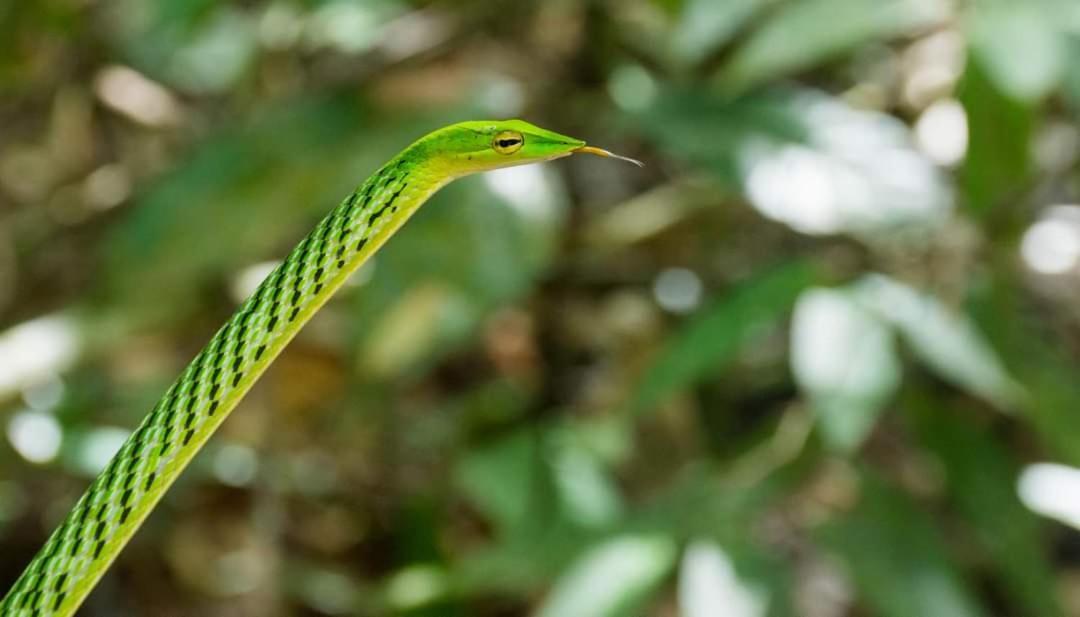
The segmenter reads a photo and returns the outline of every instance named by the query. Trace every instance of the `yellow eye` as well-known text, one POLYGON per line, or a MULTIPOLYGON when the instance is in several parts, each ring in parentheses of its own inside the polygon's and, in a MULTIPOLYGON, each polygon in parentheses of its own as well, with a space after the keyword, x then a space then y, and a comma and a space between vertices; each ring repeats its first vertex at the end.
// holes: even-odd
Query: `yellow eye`
POLYGON ((522 134, 515 131, 503 131, 496 134, 492 142, 492 148, 500 154, 509 155, 518 151, 524 145, 524 138, 522 134))

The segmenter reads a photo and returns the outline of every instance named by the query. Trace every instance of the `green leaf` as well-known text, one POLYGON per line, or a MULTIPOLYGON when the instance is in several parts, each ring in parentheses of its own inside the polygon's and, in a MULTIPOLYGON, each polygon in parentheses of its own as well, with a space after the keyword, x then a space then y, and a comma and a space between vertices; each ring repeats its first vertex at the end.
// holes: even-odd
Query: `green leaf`
POLYGON ((953 192, 947 177, 913 146, 908 127, 891 115, 855 109, 841 100, 818 91, 780 89, 730 100, 709 92, 678 90, 660 96, 653 106, 639 117, 640 129, 674 157, 688 160, 710 171, 728 186, 744 190, 751 204, 763 214, 806 234, 831 234, 845 232, 867 237, 904 231, 918 232, 939 226, 953 207, 953 192))
POLYGON ((650 409, 677 392, 718 373, 744 348, 772 329, 791 308, 799 294, 815 280, 815 271, 808 262, 796 261, 757 275, 726 296, 708 305, 676 334, 660 352, 631 395, 631 411, 638 412, 650 409))
POLYGON ((678 24, 672 33, 673 51, 676 58, 691 65, 700 62, 733 38, 750 18, 772 0, 725 0, 721 2, 714 0, 686 0, 678 24))
POLYGON ((885 617, 911 617, 917 615, 940 617, 975 617, 984 614, 959 576, 949 562, 942 538, 929 517, 905 495, 867 474, 863 478, 861 499, 854 510, 832 521, 819 530, 820 541, 841 559, 859 591, 860 595, 873 610, 873 614, 885 617))
POLYGON ((767 613, 768 599, 756 585, 740 576, 731 557, 716 543, 699 541, 687 546, 682 560, 678 591, 681 617, 713 617, 721 613, 727 617, 765 617, 767 613))
POLYGON ((805 141, 810 129, 785 92, 774 92, 750 95, 734 99, 723 98, 704 90, 670 87, 664 87, 652 106, 643 112, 631 117, 636 129, 648 137, 674 158, 691 161, 706 167, 730 187, 738 187, 742 184, 743 159, 747 148, 754 143, 788 143, 805 141))
POLYGON ((730 91, 742 91, 800 70, 809 69, 870 41, 903 35, 934 24, 947 17, 947 7, 942 3, 924 0, 801 0, 782 4, 771 18, 741 46, 720 73, 721 84, 730 91))
POLYGON ((900 382, 901 369, 892 331, 879 317, 860 304, 851 292, 814 288, 803 293, 796 304, 791 333, 791 365, 796 381, 808 395, 818 416, 818 423, 827 444, 848 453, 858 447, 872 428, 885 403, 893 396, 900 382))
POLYGON ((943 379, 995 405, 1001 410, 1012 411, 1023 402, 1024 392, 1018 383, 1008 374, 995 351, 970 319, 948 308, 936 298, 885 276, 869 274, 852 287, 861 302, 896 327, 919 359, 943 379))
POLYGON ((1006 269, 997 268, 989 273, 986 285, 979 286, 973 298, 973 313, 986 332, 994 336, 994 341, 1009 369, 1026 389, 1027 395, 1025 409, 1027 419, 1032 422, 1044 445, 1057 457, 1075 466, 1080 464, 1080 384, 1076 377, 1080 367, 1067 351, 1058 347, 1052 335, 1031 311, 1028 298, 1019 292, 1023 287, 1006 269))
POLYGON ((523 430, 483 448, 475 448, 456 467, 456 483, 473 504, 490 519, 505 533, 512 533, 522 528, 531 513, 546 496, 536 489, 538 480, 543 480, 545 470, 539 454, 538 435, 531 431, 523 430))
POLYGON ((968 151, 960 176, 968 207, 978 214, 984 215, 994 207, 1003 205, 1022 187, 1029 174, 1031 143, 1034 120, 1034 110, 1029 104, 1005 95, 989 80, 986 69, 978 59, 971 59, 959 87, 959 97, 967 115, 969 139, 968 151))
POLYGON ((1067 48, 1058 23, 1059 16, 1052 3, 1044 0, 1031 0, 1020 2, 1009 0, 984 0, 970 13, 971 21, 969 25, 972 58, 985 69, 987 76, 1001 92, 1018 101, 1036 102, 1045 98, 1061 83, 1067 60, 1067 48))
POLYGON ((1037 519, 1020 501, 1015 491, 1018 470, 1016 464, 987 431, 974 429, 969 418, 963 418, 926 397, 913 398, 909 399, 922 443, 930 447, 944 464, 949 488, 947 493, 956 503, 980 544, 995 563, 997 573, 1003 580, 1005 589, 1018 614, 1042 617, 1057 617, 1063 613, 1057 602, 1054 580, 1037 519))
POLYGON ((641 614, 640 606, 674 566, 676 554, 676 544, 664 536, 632 535, 612 539, 591 549, 559 579, 535 617, 616 617, 641 614))
POLYGON ((564 439, 552 449, 550 460, 555 484, 562 507, 568 520, 582 527, 600 527, 613 523, 623 512, 623 503, 617 487, 611 475, 596 455, 571 439, 564 439))

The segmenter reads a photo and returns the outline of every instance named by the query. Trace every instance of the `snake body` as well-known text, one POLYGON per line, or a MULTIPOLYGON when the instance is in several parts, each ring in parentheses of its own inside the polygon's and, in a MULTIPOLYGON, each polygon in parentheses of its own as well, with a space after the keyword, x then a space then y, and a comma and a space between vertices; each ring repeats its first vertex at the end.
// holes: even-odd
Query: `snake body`
POLYGON ((135 430, 57 528, 0 603, 0 616, 64 616, 73 614, 174 481, 285 346, 355 270, 374 254, 436 190, 457 177, 501 167, 550 160, 578 152, 615 156, 584 143, 517 120, 458 123, 434 132, 412 144, 368 178, 316 226, 214 335, 135 430))

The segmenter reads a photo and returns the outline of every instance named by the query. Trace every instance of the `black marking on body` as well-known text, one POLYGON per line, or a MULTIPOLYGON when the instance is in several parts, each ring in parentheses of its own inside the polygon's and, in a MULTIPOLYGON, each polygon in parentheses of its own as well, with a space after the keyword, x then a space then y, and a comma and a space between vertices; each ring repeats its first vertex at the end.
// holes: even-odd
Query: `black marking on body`
MULTIPOLYGON (((88 503, 83 505, 76 527, 81 530, 84 527, 91 508, 88 503)), ((80 548, 83 539, 81 535, 77 535, 72 547, 70 554, 73 559, 76 556, 80 548)))
POLYGON ((391 207, 396 200, 408 186, 407 184, 403 184, 378 211, 374 212, 369 218, 368 222, 369 226, 373 225, 375 221, 379 219, 386 210, 389 209, 394 213, 397 209, 391 207))
MULTIPOLYGON (((347 237, 350 231, 350 227, 349 223, 352 218, 351 214, 352 206, 356 204, 355 200, 350 206, 349 211, 346 211, 345 224, 339 233, 338 242, 344 244, 347 237)), ((365 209, 370 201, 371 193, 375 184, 374 182, 368 182, 361 191, 360 204, 359 206, 361 210, 365 209)))

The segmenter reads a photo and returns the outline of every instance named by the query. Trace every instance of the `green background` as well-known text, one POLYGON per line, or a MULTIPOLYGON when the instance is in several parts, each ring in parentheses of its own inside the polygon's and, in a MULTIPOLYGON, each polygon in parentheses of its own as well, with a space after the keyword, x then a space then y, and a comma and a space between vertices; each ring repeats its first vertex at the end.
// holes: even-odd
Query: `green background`
POLYGON ((90 597, 81 615, 346 615, 602 617, 1066 616, 1080 614, 1080 524, 1061 510, 1080 502, 1080 482, 1067 473, 1080 461, 1080 144, 1080 5, 1072 0, 598 0, 465 1, 341 0, 0 0, 0 591, 14 579, 117 445, 269 266, 377 166, 425 132, 458 120, 516 116, 647 162, 644 169, 588 156, 470 178, 446 187, 303 331, 178 482, 90 597))

